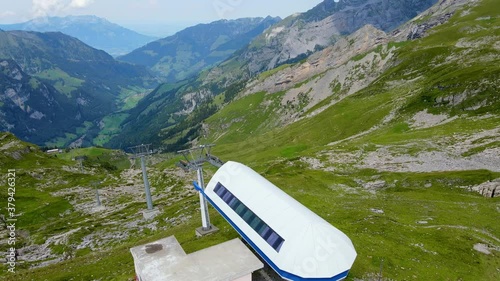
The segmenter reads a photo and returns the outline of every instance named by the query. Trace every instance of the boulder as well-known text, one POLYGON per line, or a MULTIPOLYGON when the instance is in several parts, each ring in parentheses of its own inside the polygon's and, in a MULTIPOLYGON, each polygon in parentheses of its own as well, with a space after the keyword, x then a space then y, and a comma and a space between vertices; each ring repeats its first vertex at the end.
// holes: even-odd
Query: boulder
POLYGON ((374 181, 365 183, 363 186, 365 189, 374 190, 381 189, 385 187, 386 187, 386 182, 382 180, 377 180, 379 181, 374 181))
POLYGON ((472 187, 472 190, 475 191, 488 198, 500 197, 500 178, 492 181, 489 181, 476 186, 472 187))

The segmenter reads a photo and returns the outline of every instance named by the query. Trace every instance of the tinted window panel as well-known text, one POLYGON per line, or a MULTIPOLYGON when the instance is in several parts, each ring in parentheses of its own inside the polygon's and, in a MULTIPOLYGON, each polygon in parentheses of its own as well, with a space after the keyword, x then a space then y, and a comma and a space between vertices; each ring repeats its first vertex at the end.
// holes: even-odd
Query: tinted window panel
POLYGON ((266 225, 265 229, 264 230, 261 234, 262 237, 266 240, 267 240, 269 236, 270 236, 273 231, 272 230, 269 226, 266 225))
POLYGON ((273 248, 274 248, 278 253, 285 240, 280 236, 263 221, 228 190, 221 184, 219 182, 214 189, 214 192, 225 202, 254 230, 273 248))
POLYGON ((276 242, 276 243, 271 246, 276 249, 279 252, 282 245, 283 245, 284 239, 280 237, 276 242))
POLYGON ((219 182, 214 189, 214 193, 215 191, 218 195, 218 193, 221 188, 221 184, 219 182))
POLYGON ((241 208, 239 207, 243 205, 242 204, 238 199, 237 201, 234 205, 233 210, 235 210, 235 211, 239 208, 241 208))
POLYGON ((279 236, 273 231, 266 241, 271 245, 272 245, 278 240, 279 236))
POLYGON ((249 223, 251 227, 255 230, 257 230, 257 228, 262 222, 259 217, 255 216, 253 220, 249 223))
POLYGON ((247 219, 244 220, 251 226, 251 222, 256 218, 256 216, 253 212, 252 215, 247 219))
POLYGON ((228 204, 232 209, 236 208, 234 207, 239 201, 240 200, 236 199, 236 197, 233 197, 228 204))
POLYGON ((229 201, 233 198, 235 197, 229 192, 226 192, 226 193, 223 197, 222 199, 227 203, 229 203, 229 201))
POLYGON ((258 225, 257 224, 256 228, 254 228, 259 235, 260 235, 260 234, 262 230, 266 225, 263 221, 260 221, 258 225))
POLYGON ((241 203, 236 210, 235 210, 237 214, 241 217, 245 212, 247 209, 245 205, 241 203))
POLYGON ((252 215, 254 215, 252 211, 248 209, 247 210, 243 215, 242 217, 245 222, 249 223, 250 221, 250 217, 251 219, 252 215))

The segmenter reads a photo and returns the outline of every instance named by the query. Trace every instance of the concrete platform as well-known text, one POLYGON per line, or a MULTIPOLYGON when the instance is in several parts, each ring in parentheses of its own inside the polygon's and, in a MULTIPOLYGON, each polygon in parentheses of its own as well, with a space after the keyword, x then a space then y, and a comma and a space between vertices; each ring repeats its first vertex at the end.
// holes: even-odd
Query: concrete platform
POLYGON ((251 273, 264 267, 262 263, 239 239, 234 239, 230 241, 187 255, 182 248, 174 236, 171 236, 152 243, 136 247, 130 249, 134 259, 135 269, 139 281, 218 281, 251 280, 251 273))

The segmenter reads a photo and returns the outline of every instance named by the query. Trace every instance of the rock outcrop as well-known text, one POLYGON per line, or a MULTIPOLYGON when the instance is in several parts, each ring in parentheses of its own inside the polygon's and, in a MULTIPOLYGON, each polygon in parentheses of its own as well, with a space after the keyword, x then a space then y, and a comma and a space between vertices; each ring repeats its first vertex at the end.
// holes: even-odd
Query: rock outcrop
POLYGON ((254 41, 248 48, 244 50, 238 59, 247 62, 249 73, 255 73, 273 68, 284 63, 297 61, 316 51, 328 46, 334 43, 343 36, 351 34, 368 24, 385 32, 389 32, 426 10, 437 2, 437 0, 424 0, 420 1, 406 0, 399 1, 381 0, 345 0, 341 1, 327 0, 305 13, 292 15, 268 30, 254 41))
POLYGON ((500 178, 492 181, 489 181, 479 185, 472 187, 472 190, 478 192, 484 196, 488 198, 500 197, 500 178))
POLYGON ((471 1, 465 0, 440 0, 440 2, 402 26, 391 33, 398 41, 412 40, 424 37, 433 27, 440 25, 448 21, 455 12, 466 4, 471 4, 471 1))

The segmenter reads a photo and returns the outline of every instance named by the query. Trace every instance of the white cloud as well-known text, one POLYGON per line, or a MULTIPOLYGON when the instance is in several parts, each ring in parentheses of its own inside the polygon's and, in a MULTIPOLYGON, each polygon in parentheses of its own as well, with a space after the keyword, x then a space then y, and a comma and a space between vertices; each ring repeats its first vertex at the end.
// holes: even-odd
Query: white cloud
POLYGON ((62 11, 66 11, 72 9, 77 9, 84 8, 92 4, 94 0, 32 0, 32 9, 34 17, 42 17, 56 15, 62 11))
POLYGON ((35 17, 43 17, 55 14, 64 8, 65 5, 64 0, 32 0, 32 7, 33 13, 35 17))
POLYGON ((93 0, 72 0, 69 6, 73 8, 84 8, 88 6, 93 3, 93 0))
POLYGON ((7 11, 0 12, 0 19, 8 18, 11 17, 16 16, 16 13, 12 11, 7 10, 7 11))

